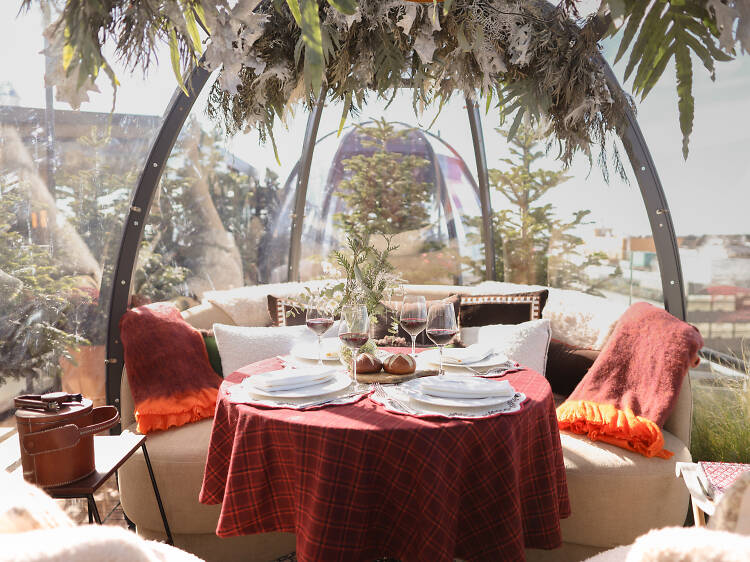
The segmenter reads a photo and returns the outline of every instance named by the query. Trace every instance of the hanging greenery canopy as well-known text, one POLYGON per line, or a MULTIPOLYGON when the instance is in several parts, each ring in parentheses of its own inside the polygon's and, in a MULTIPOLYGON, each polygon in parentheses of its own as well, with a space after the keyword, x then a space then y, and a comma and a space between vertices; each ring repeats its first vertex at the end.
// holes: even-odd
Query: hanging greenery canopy
MULTIPOLYGON (((675 65, 683 154, 687 157, 694 112, 691 57, 696 55, 714 78, 714 62, 730 60, 738 43, 742 52, 750 49, 750 0, 602 0, 597 14, 581 19, 574 0, 563 0, 556 6, 542 0, 454 0, 418 2, 402 0, 60 0, 58 20, 45 32, 59 64, 45 76, 49 85, 57 85, 57 97, 77 108, 88 96, 100 71, 106 73, 116 88, 117 79, 102 51, 107 40, 115 45, 115 55, 129 68, 149 69, 161 44, 169 44, 173 69, 182 88, 183 78, 195 63, 220 72, 209 97, 209 114, 224 123, 228 133, 257 127, 263 140, 272 136, 273 125, 300 101, 310 108, 321 94, 344 103, 342 121, 363 107, 369 94, 391 99, 399 88, 412 88, 415 111, 444 104, 455 94, 461 94, 512 120, 511 135, 525 118, 543 124, 559 143, 559 155, 566 164, 578 150, 592 156, 592 145, 604 149, 609 132, 622 129, 625 109, 633 103, 630 97, 607 82, 598 43, 605 35, 622 32, 616 61, 628 54, 625 77, 633 76, 633 92, 644 99, 673 60, 675 65)), ((22 0, 26 8, 35 0, 22 0)))

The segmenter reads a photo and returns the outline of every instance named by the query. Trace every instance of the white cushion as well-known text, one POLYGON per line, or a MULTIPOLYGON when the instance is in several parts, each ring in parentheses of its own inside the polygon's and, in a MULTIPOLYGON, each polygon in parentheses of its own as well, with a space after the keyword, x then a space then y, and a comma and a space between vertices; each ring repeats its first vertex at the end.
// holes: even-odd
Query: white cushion
POLYGON ((602 349, 615 324, 628 307, 628 303, 586 294, 576 291, 550 288, 547 302, 542 312, 542 317, 551 321, 552 337, 568 344, 590 349, 602 349))
POLYGON ((248 364, 272 357, 289 353, 295 344, 304 339, 310 338, 314 335, 305 325, 285 327, 251 327, 214 324, 213 328, 222 365, 225 376, 248 364))
POLYGON ((548 350, 551 334, 550 321, 545 319, 539 319, 515 325, 506 325, 502 324, 477 327, 461 328, 461 341, 466 345, 471 345, 477 343, 492 346, 496 353, 504 354, 510 359, 543 375, 545 374, 548 350))
POLYGON ((291 297, 305 293, 305 287, 316 288, 331 283, 331 280, 315 280, 302 283, 285 283, 257 285, 219 291, 207 291, 204 295, 204 300, 218 307, 229 316, 236 325, 243 326, 270 326, 271 320, 268 310, 268 294, 280 297, 291 297))

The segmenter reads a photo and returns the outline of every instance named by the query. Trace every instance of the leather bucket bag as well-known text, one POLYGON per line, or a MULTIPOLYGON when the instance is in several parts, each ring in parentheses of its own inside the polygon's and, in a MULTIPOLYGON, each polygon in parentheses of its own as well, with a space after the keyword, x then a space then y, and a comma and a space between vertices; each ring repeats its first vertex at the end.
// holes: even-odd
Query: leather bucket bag
POLYGON ((73 395, 62 392, 55 392, 42 395, 26 395, 17 397, 13 403, 17 409, 15 414, 20 444, 24 480, 42 487, 51 487, 65 485, 88 476, 95 471, 94 443, 93 435, 114 426, 120 419, 118 410, 113 406, 92 407, 92 401, 79 395, 73 395))

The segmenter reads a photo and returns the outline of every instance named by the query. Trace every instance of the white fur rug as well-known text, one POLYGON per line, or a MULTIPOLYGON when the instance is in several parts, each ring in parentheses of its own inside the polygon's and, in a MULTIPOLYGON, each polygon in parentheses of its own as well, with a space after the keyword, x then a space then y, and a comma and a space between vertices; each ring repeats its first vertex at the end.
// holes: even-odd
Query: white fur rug
POLYGON ((588 559, 586 562, 747 562, 750 558, 750 537, 738 534, 695 527, 670 527, 658 530, 654 530, 638 538, 633 544, 606 551, 588 559))
POLYGON ((179 562, 197 562, 201 560, 191 554, 165 544, 144 540, 131 531, 116 527, 96 525, 85 525, 80 527, 51 529, 4 535, 0 535, 0 561, 19 562, 162 562, 170 561, 179 562))

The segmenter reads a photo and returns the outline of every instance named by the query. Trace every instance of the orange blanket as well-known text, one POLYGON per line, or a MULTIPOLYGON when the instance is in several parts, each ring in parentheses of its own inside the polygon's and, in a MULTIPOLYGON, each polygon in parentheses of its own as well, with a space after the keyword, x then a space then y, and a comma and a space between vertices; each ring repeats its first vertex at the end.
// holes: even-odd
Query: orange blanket
POLYGON ((635 451, 648 457, 670 458, 674 454, 664 449, 664 440, 661 429, 675 405, 685 376, 689 368, 698 362, 698 351, 704 342, 696 328, 674 317, 662 309, 646 303, 636 303, 629 308, 621 318, 598 358, 567 400, 556 410, 560 429, 587 435, 590 439, 602 441, 635 451))
POLYGON ((146 433, 182 425, 213 416, 219 387, 223 379, 211 367, 203 338, 200 333, 186 322, 175 307, 168 303, 156 303, 128 310, 121 319, 120 328, 128 379, 135 405, 135 415, 139 432, 146 433))

